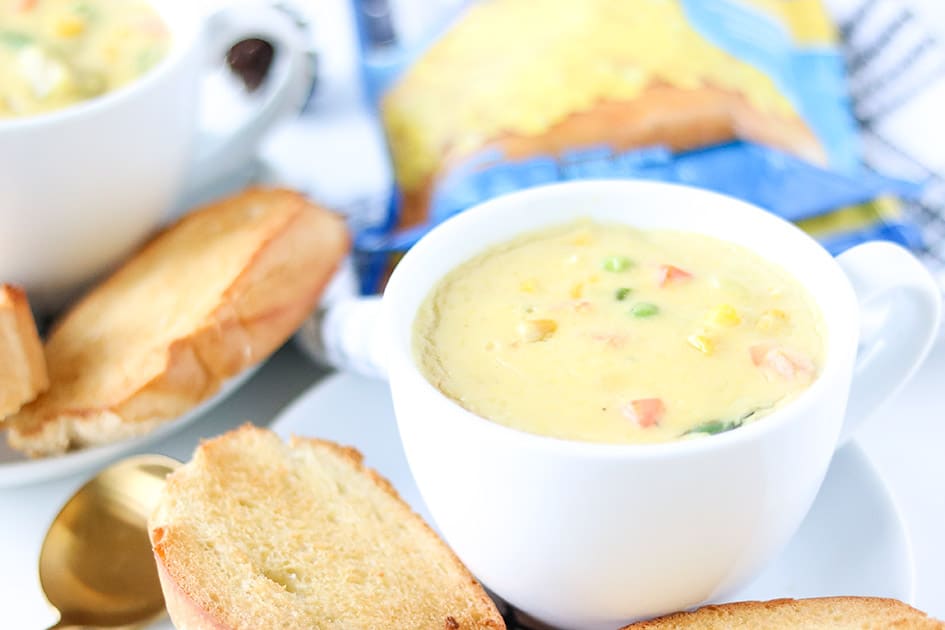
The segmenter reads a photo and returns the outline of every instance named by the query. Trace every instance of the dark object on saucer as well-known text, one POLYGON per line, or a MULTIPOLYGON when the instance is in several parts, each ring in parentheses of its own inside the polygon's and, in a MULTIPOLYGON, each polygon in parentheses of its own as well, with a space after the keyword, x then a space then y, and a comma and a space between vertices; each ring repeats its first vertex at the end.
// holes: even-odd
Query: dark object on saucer
POLYGON ((270 43, 262 39, 254 38, 238 42, 227 52, 226 61, 231 71, 239 77, 248 91, 253 92, 263 83, 273 60, 275 51, 270 43))

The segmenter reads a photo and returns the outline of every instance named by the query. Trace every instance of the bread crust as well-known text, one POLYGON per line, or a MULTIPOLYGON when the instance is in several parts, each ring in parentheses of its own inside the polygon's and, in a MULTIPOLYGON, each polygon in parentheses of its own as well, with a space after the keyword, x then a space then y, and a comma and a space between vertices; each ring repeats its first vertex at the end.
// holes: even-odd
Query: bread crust
MULTIPOLYGON (((741 621, 756 617, 758 623, 764 623, 764 616, 772 611, 787 607, 813 608, 834 606, 857 608, 864 612, 871 610, 874 614, 881 610, 891 618, 876 621, 881 625, 862 625, 863 630, 893 627, 916 629, 941 630, 945 629, 945 624, 929 617, 924 613, 898 600, 886 598, 848 596, 830 597, 795 599, 784 598, 767 601, 747 601, 705 606, 690 612, 678 612, 650 620, 627 625, 620 630, 649 630, 708 627, 701 622, 715 616, 724 616, 730 619, 741 621)), ((809 623, 803 627, 811 627, 809 623)))
MULTIPOLYGON (((741 139, 773 147, 820 165, 828 163, 825 149, 800 117, 784 117, 766 113, 753 106, 744 95, 709 85, 686 89, 662 83, 653 83, 639 96, 629 100, 600 102, 588 109, 574 113, 539 135, 511 134, 488 141, 475 151, 497 149, 505 160, 514 161, 532 157, 561 155, 565 151, 606 145, 616 152, 652 146, 665 146, 677 153, 741 139)), ((404 190, 399 227, 408 227, 423 223, 429 215, 428 208, 436 183, 469 155, 444 154, 439 168, 421 186, 404 190)))
POLYGON ((170 575, 160 549, 159 541, 163 530, 159 528, 151 532, 151 537, 155 561, 167 611, 169 616, 178 630, 231 630, 201 608, 181 589, 179 585, 170 575))
POLYGON ((25 291, 18 287, 5 284, 0 286, 0 427, 2 427, 7 416, 16 412, 48 388, 49 382, 42 345, 25 291))
MULTIPOLYGON (((179 573, 183 568, 174 564, 173 559, 168 557, 167 536, 173 525, 162 510, 159 504, 149 520, 149 534, 169 615, 178 630, 236 630, 200 606, 193 595, 188 593, 181 587, 182 577, 179 573)), ((420 524, 429 535, 439 541, 443 552, 447 554, 456 571, 468 581, 471 588, 478 591, 476 599, 482 610, 489 611, 489 617, 476 626, 463 625, 450 615, 444 621, 444 627, 469 630, 475 628, 504 630, 506 626, 494 603, 455 554, 439 537, 426 522, 407 505, 388 481, 376 471, 363 464, 363 455, 355 449, 324 440, 294 436, 288 441, 291 449, 306 444, 327 449, 350 463, 357 473, 368 477, 372 483, 400 504, 413 520, 420 524)), ((197 451, 203 451, 216 448, 223 440, 239 439, 241 433, 271 433, 247 423, 240 427, 210 440, 203 441, 197 451)), ((167 488, 172 489, 175 476, 188 474, 182 467, 169 475, 167 488)), ((253 622, 249 619, 247 627, 252 627, 253 622)))
MULTIPOLYGON (((76 367, 53 365, 52 389, 11 419, 10 445, 33 456, 61 453, 73 448, 112 442, 148 433, 160 424, 180 416, 217 392, 223 382, 267 357, 291 336, 312 309, 351 245, 343 219, 312 204, 296 192, 277 189, 254 188, 190 214, 155 237, 119 269, 74 306, 55 326, 47 343, 47 351, 59 336, 80 337, 83 333, 76 321, 88 315, 82 311, 99 307, 96 296, 111 291, 117 283, 128 283, 129 269, 152 256, 179 229, 193 221, 214 221, 215 215, 225 213, 231 204, 255 204, 279 208, 286 218, 268 233, 260 234, 258 245, 249 261, 224 292, 218 304, 203 321, 169 343, 163 351, 162 367, 142 382, 133 374, 129 376, 130 388, 109 392, 93 404, 78 404, 57 392, 57 386, 68 387, 76 367)), ((114 309, 124 305, 109 304, 114 309)))

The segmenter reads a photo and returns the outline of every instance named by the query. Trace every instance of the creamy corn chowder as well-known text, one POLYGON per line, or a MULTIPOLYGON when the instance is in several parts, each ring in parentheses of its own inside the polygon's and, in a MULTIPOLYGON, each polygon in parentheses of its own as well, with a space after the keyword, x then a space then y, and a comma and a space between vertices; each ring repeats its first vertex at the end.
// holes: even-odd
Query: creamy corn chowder
POLYGON ((818 308, 804 288, 786 271, 741 246, 694 233, 648 230, 586 221, 523 236, 482 253, 448 273, 431 292, 417 314, 413 343, 416 360, 429 381, 468 410, 511 428, 565 439, 610 443, 654 443, 712 435, 752 422, 796 397, 816 378, 823 359, 825 330, 818 308))
POLYGON ((0 118, 32 115, 59 109, 106 93, 133 81, 156 65, 167 52, 171 38, 166 25, 147 3, 139 0, 0 0, 0 118))

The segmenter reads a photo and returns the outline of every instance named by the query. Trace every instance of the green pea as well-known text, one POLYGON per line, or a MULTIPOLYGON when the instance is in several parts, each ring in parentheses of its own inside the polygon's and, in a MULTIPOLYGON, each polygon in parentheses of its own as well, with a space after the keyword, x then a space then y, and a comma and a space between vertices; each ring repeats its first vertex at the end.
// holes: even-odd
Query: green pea
POLYGON ((733 430, 740 427, 755 415, 761 411, 761 408, 752 410, 733 420, 728 421, 717 419, 704 422, 683 433, 682 435, 701 433, 712 435, 733 430))
POLYGON ((655 315, 659 312, 659 308, 655 304, 644 302, 636 303, 631 307, 629 312, 633 317, 640 318, 647 318, 655 315))
POLYGON ((729 423, 718 420, 711 420, 696 426, 689 430, 684 434, 703 433, 713 435, 733 429, 741 424, 729 423))
POLYGON ((608 256, 603 259, 602 264, 603 269, 610 272, 621 272, 629 269, 633 266, 633 262, 626 256, 608 256))
POLYGON ((615 296, 616 300, 621 301, 625 300, 629 295, 632 291, 632 289, 624 287, 620 287, 615 292, 615 296))
POLYGON ((98 14, 97 10, 86 2, 80 0, 72 5, 72 11, 77 15, 89 20, 94 20, 98 18, 98 14))
POLYGON ((13 48, 20 48, 31 44, 35 39, 28 34, 16 31, 6 31, 0 30, 0 45, 4 45, 13 48))
POLYGON ((142 73, 150 69, 162 59, 162 52, 155 48, 148 48, 138 52, 136 63, 138 71, 142 73))

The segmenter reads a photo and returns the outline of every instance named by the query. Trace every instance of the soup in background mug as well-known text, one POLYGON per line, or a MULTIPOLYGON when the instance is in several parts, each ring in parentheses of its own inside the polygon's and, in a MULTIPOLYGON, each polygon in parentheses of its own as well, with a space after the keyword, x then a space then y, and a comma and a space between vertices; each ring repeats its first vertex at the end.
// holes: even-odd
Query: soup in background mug
POLYGON ((472 412, 509 427, 559 438, 612 443, 650 443, 703 437, 741 427, 792 401, 815 380, 822 364, 825 329, 820 312, 809 293, 787 272, 744 247, 696 233, 637 229, 624 225, 582 221, 531 233, 491 248, 450 271, 430 293, 418 315, 413 335, 417 362, 431 383, 472 412))
MULTIPOLYGON (((562 628, 614 629, 628 621, 722 600, 753 577, 786 546, 812 505, 834 453, 878 407, 900 388, 924 358, 938 328, 941 294, 927 270, 907 251, 888 243, 869 243, 852 248, 835 259, 800 229, 754 206, 728 197, 678 185, 633 181, 584 181, 539 187, 498 197, 443 222, 410 249, 395 269, 381 302, 377 333, 385 341, 384 354, 359 353, 373 330, 357 311, 375 312, 369 302, 334 306, 357 331, 340 327, 329 355, 383 359, 409 469, 440 532, 471 572, 500 597, 541 621, 562 628), (792 399, 756 422, 711 437, 652 444, 599 443, 550 437, 510 428, 469 411, 428 381, 413 345, 413 328, 429 294, 450 272, 493 246, 581 218, 643 230, 689 232, 735 244, 788 273, 819 310, 824 332, 816 379, 792 399), (883 323, 860 334, 860 313, 879 315, 883 323)), ((328 312, 325 325, 343 323, 328 312)))
POLYGON ((164 58, 170 46, 170 33, 167 26, 154 9, 144 0, 0 0, 0 117, 25 116, 51 111, 102 95, 133 81, 150 70, 164 58))
POLYGON ((200 4, 172 1, 114 0, 0 0, 0 98, 22 115, 0 115, 0 281, 23 285, 36 309, 47 312, 60 307, 85 285, 117 263, 170 217, 180 200, 246 168, 266 130, 284 115, 300 107, 309 88, 310 62, 301 31, 290 17, 266 1, 231 2, 209 12, 200 4), (229 49, 237 41, 260 37, 274 44, 275 55, 266 85, 251 96, 234 96, 247 101, 248 116, 220 134, 197 125, 205 90, 214 86, 202 80, 221 66, 229 49), (152 34, 144 48, 140 36, 114 36, 119 21, 138 21, 152 34), (11 12, 31 7, 38 13, 29 18, 11 12), (110 45, 118 46, 115 62, 106 64, 110 45), (67 66, 75 75, 66 78, 67 66))

